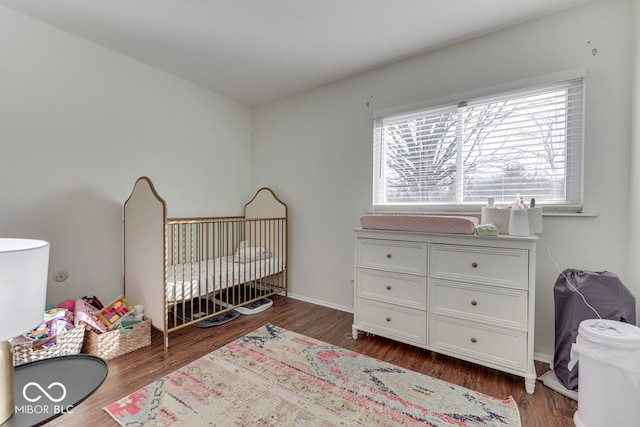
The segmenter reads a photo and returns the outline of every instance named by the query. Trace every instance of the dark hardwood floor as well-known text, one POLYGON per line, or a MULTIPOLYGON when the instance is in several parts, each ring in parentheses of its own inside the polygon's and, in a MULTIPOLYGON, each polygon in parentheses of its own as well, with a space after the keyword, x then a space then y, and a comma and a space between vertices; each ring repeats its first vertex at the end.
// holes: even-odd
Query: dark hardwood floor
MULTIPOLYGON (((109 374, 102 386, 90 397, 73 409, 72 413, 65 414, 49 422, 46 426, 118 426, 102 408, 167 374, 265 324, 269 323, 413 370, 503 399, 513 396, 518 405, 523 427, 535 427, 574 426, 572 418, 578 403, 549 389, 538 380, 535 393, 531 396, 525 392, 523 379, 518 377, 375 336, 363 335, 357 340, 351 339, 352 314, 288 298, 287 302, 281 297, 274 297, 274 307, 258 314, 240 317, 222 326, 204 329, 189 327, 171 334, 169 338, 170 349, 165 353, 162 343, 163 335, 156 330, 152 330, 152 345, 119 357, 108 362, 109 374)), ((536 361, 538 376, 548 369, 548 365, 536 361)))

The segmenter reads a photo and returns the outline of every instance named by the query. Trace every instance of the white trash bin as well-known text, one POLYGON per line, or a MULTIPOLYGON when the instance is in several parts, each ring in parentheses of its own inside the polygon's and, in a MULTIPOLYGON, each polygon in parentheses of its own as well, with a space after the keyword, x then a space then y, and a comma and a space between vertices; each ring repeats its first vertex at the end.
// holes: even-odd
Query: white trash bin
POLYGON ((572 344, 570 370, 579 359, 578 388, 578 409, 574 415, 574 422, 577 427, 640 427, 640 330, 637 326, 612 320, 591 319, 580 322, 576 343, 572 344))

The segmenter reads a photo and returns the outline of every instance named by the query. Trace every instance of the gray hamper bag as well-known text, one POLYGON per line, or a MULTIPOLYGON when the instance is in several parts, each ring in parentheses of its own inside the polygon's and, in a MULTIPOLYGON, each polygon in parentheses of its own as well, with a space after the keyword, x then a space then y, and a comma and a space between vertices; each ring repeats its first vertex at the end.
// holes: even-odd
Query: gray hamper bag
POLYGON ((623 284, 616 275, 610 272, 599 272, 571 269, 566 269, 557 278, 554 288, 555 316, 555 336, 554 371, 559 381, 569 390, 578 390, 578 364, 569 372, 568 365, 570 358, 571 345, 576 342, 580 322, 584 320, 598 318, 597 314, 587 306, 580 295, 567 283, 567 279, 583 295, 586 300, 598 313, 602 319, 621 321, 635 325, 636 320, 635 307, 635 298, 623 284))

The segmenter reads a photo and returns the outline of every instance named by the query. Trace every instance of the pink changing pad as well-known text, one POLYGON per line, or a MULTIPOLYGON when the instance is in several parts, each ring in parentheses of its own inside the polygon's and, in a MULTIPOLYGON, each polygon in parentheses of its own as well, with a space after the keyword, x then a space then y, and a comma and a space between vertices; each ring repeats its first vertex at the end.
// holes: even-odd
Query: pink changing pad
POLYGON ((428 215, 383 214, 363 215, 360 220, 362 228, 369 229, 404 231, 454 234, 475 234, 475 228, 479 222, 476 217, 464 216, 428 215))

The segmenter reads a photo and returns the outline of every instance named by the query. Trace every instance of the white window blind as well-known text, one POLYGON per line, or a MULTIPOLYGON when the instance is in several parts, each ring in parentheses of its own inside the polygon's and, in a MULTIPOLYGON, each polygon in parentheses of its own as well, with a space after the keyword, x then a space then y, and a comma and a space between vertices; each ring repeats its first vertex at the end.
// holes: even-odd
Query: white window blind
POLYGON ((535 198, 538 205, 579 208, 582 203, 583 99, 583 78, 571 80, 462 101, 458 104, 389 115, 374 119, 374 208, 410 208, 482 204, 490 197, 495 197, 497 202, 511 203, 519 193, 527 200, 535 198))

